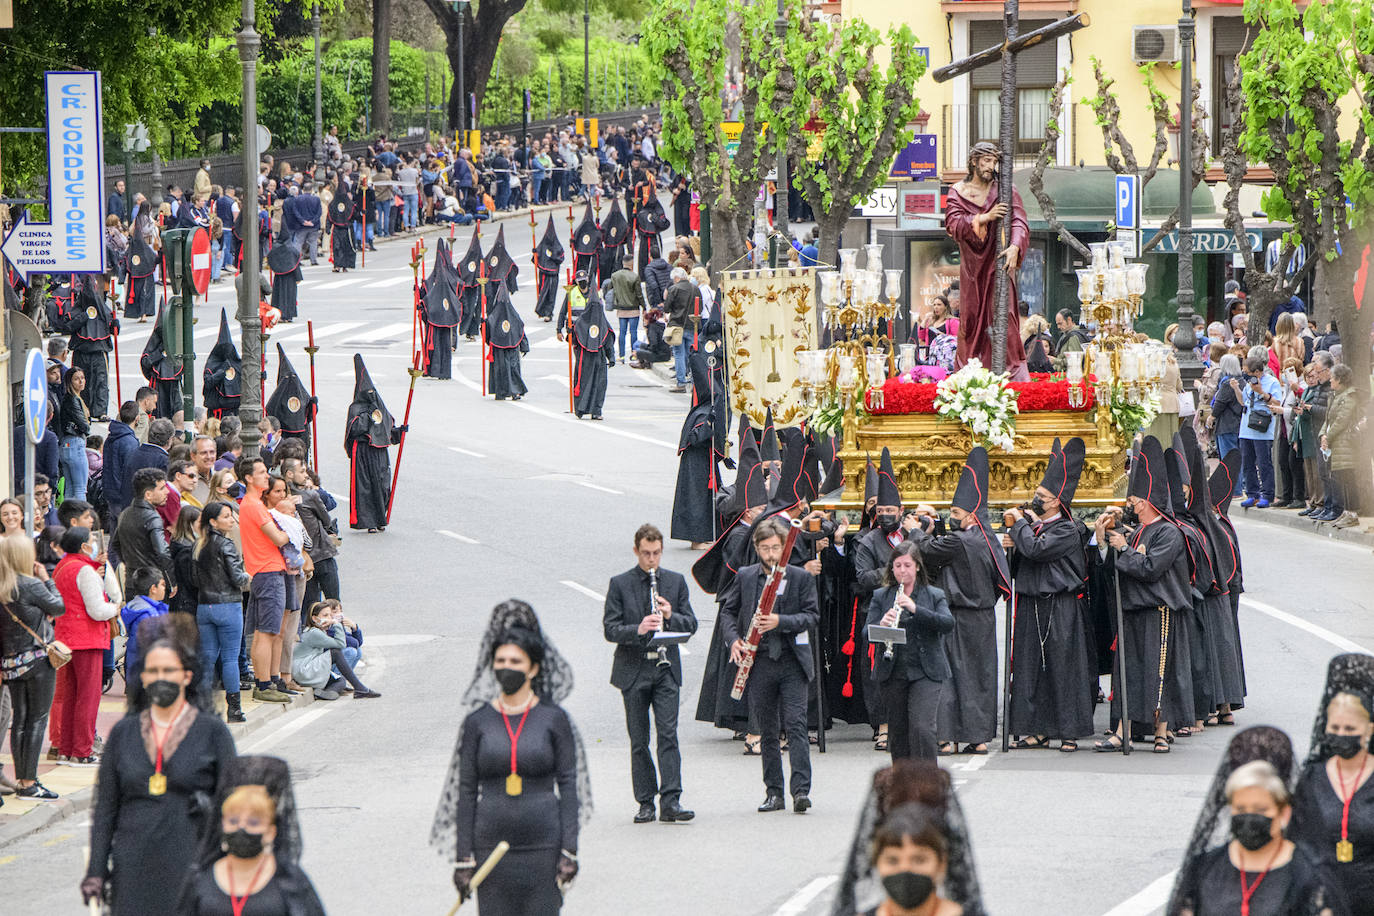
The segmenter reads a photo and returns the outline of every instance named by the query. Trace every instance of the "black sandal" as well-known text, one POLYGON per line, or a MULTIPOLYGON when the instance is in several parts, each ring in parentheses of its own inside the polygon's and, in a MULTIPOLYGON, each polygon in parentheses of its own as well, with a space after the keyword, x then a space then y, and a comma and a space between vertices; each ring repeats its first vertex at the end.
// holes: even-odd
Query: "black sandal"
POLYGON ((1027 737, 1018 739, 1013 746, 1015 749, 1044 749, 1048 748, 1048 740, 1039 736, 1029 736, 1027 737))
POLYGON ((745 749, 743 753, 744 756, 761 756, 761 738, 750 740, 747 736, 744 740, 745 749))
POLYGON ((971 755, 984 756, 989 755, 989 750, 986 742, 978 745, 969 745, 964 749, 963 753, 971 755))
POLYGON ((944 742, 939 745, 937 752, 939 756, 951 756, 957 753, 957 744, 953 742, 944 742))
POLYGON ((1094 743, 1094 751, 1103 753, 1112 752, 1120 752, 1122 749, 1121 739, 1114 733, 1105 740, 1101 740, 1094 743))
POLYGON ((1219 713, 1217 717, 1218 719, 1218 724, 1222 726, 1233 726, 1236 724, 1234 716, 1231 712, 1219 713))
POLYGON ((1062 740, 1058 750, 1065 753, 1072 753, 1077 751, 1078 747, 1077 742, 1073 740, 1062 740))
POLYGON ((1212 713, 1204 719, 1204 727, 1218 727, 1220 724, 1219 718, 1217 713, 1212 713))
POLYGON ((1153 753, 1158 754, 1166 754, 1171 752, 1170 742, 1164 736, 1156 736, 1154 739, 1153 753))

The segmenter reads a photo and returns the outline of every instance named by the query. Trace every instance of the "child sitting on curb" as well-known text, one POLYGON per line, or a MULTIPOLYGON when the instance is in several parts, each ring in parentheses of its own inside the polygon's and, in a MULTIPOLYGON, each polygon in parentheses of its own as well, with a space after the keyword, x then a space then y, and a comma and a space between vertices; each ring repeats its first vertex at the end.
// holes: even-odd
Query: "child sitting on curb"
POLYGON ((299 638, 292 655, 292 673, 296 682, 305 687, 313 689, 315 698, 321 700, 336 700, 345 687, 345 681, 352 690, 355 699, 375 698, 381 695, 367 688, 356 676, 346 653, 347 645, 341 603, 334 599, 326 599, 311 606, 306 628, 299 638))

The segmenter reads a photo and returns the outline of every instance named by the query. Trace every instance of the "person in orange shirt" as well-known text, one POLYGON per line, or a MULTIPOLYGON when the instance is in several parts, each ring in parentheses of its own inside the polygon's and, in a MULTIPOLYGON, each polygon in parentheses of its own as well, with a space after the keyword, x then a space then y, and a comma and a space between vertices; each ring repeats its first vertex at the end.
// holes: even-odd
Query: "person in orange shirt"
POLYGON ((286 607, 286 568, 281 548, 288 540, 287 534, 277 525, 263 499, 270 482, 266 464, 259 458, 240 458, 235 468, 236 475, 247 491, 240 505, 240 529, 244 567, 250 577, 249 598, 246 623, 254 632, 251 648, 253 666, 257 679, 252 698, 260 702, 289 703, 292 695, 279 677, 282 647, 282 623, 286 607))

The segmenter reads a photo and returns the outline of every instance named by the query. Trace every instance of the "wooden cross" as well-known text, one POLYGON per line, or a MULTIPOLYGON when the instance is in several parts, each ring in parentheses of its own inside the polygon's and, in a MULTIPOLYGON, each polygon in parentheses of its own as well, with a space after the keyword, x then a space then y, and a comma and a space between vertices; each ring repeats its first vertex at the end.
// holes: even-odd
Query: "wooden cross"
POLYGON ((772 370, 765 379, 769 383, 777 383, 782 380, 777 369, 777 353, 785 338, 776 332, 775 325, 770 322, 770 335, 760 335, 760 340, 772 353, 772 370))
MULTIPOLYGON (((1088 14, 1080 13, 1019 36, 1019 0, 1003 0, 1004 41, 1001 45, 992 47, 938 69, 932 74, 936 82, 944 82, 996 61, 1001 60, 999 140, 1001 159, 999 171, 999 201, 1007 204, 1007 213, 999 223, 1000 252, 1010 244, 1012 221, 1014 136, 1016 121, 1016 55, 1041 43, 1089 26, 1088 14)), ((1010 290, 1007 271, 1000 269, 996 272, 991 371, 999 374, 1006 370, 1007 336, 1007 304, 1010 290)))

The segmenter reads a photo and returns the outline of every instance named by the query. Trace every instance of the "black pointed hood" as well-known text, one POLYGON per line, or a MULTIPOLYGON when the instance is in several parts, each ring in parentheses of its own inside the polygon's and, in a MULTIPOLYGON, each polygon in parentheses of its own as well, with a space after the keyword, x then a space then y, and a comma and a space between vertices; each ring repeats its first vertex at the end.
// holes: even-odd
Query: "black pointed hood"
POLYGON ((878 492, 878 471, 869 456, 866 460, 864 489, 863 498, 864 504, 866 507, 870 499, 876 499, 878 492))
POLYGON ((577 345, 583 349, 595 352, 613 344, 615 337, 599 296, 594 289, 589 287, 586 303, 580 315, 574 320, 572 331, 577 345))
POLYGON ((818 444, 821 466, 825 473, 819 488, 820 494, 829 494, 845 486, 843 462, 838 456, 838 441, 834 435, 826 435, 821 438, 818 444))
POLYGON ((315 411, 315 400, 287 358, 282 345, 277 343, 279 361, 276 386, 263 411, 278 420, 284 434, 298 436, 305 432, 315 411))
POLYGON ((1040 485, 1055 495, 1065 513, 1069 512, 1077 488, 1084 463, 1086 450, 1084 442, 1080 437, 1074 437, 1061 446, 1059 438, 1055 440, 1044 477, 1040 485))
POLYGON ((475 232, 471 239, 469 247, 465 255, 457 263, 457 272, 460 284, 467 288, 477 287, 482 268, 484 256, 479 236, 475 232))
POLYGON ((767 514, 774 514, 791 508, 806 498, 807 485, 804 466, 806 449, 803 435, 798 428, 783 429, 783 435, 786 439, 782 454, 782 464, 776 487, 771 497, 767 514))
POLYGON ((299 267, 302 255, 301 249, 289 243, 283 242, 272 246, 267 256, 267 263, 275 277, 293 272, 299 267))
POLYGON ((885 446, 881 454, 879 467, 877 475, 877 506, 902 506, 902 501, 900 489, 897 483, 889 449, 885 446))
POLYGON ((453 327, 458 324, 460 304, 459 296, 453 277, 447 272, 438 268, 432 282, 427 282, 422 304, 426 323, 435 327, 453 327))
POLYGON ((513 305, 507 288, 503 285, 493 287, 488 285, 489 302, 486 323, 487 342, 492 346, 503 349, 517 348, 525 335, 523 321, 513 305))
POLYGON ((361 355, 354 353, 355 391, 348 411, 346 423, 345 446, 354 438, 362 435, 361 430, 365 428, 367 437, 373 447, 385 447, 391 444, 394 419, 382 401, 374 383, 371 379, 361 355))
POLYGON ((448 276, 456 288, 458 281, 457 271, 454 265, 452 252, 446 240, 440 236, 436 246, 432 268, 425 282, 426 288, 438 282, 441 277, 448 276))
POLYGON ((1168 472, 1162 447, 1157 438, 1148 435, 1142 442, 1140 448, 1133 458, 1129 486, 1128 495, 1143 499, 1164 515, 1172 515, 1169 495, 1168 472))
POLYGON ((536 249, 534 260, 537 268, 542 272, 557 274, 565 258, 565 250, 558 236, 553 218, 550 214, 545 232, 536 249))
POLYGON ((136 233, 130 242, 126 258, 130 276, 135 279, 139 279, 152 275, 157 266, 157 256, 149 244, 142 238, 141 234, 136 233))
POLYGON ((68 328, 74 343, 80 340, 104 340, 110 337, 113 317, 108 301, 99 289, 96 276, 87 274, 81 277, 72 311, 72 319, 68 328))
POLYGON ((150 383, 175 380, 181 376, 184 366, 178 361, 167 354, 163 336, 163 312, 160 306, 149 337, 146 342, 140 358, 141 370, 150 383))
POLYGON ((491 249, 487 252, 485 260, 486 276, 491 283, 505 280, 515 268, 513 260, 507 251, 504 239, 504 224, 498 230, 496 239, 491 249))
POLYGON ((759 435, 761 459, 765 462, 782 461, 782 456, 770 406, 766 411, 765 425, 759 435))
POLYGON ((329 206, 328 220, 333 226, 346 226, 351 223, 354 206, 352 197, 346 185, 340 180, 329 206))
POLYGON ((1207 501, 1208 478, 1206 472, 1205 457, 1196 438, 1196 433, 1191 425, 1184 425, 1175 437, 1175 448, 1181 447, 1181 451, 1184 456, 1187 469, 1186 483, 1189 487, 1187 506, 1189 514, 1196 520, 1205 521, 1210 519, 1207 501))
POLYGON ((735 489, 739 515, 749 508, 766 506, 768 502, 767 489, 764 478, 761 460, 757 444, 748 440, 742 448, 736 471, 735 489))
MULTIPOLYGON (((241 395, 241 379, 242 365, 240 356, 233 341, 226 310, 222 309, 218 338, 207 357, 204 369, 205 383, 203 393, 208 403, 213 394, 222 399, 238 399, 241 395)), ((223 407, 229 405, 207 403, 207 407, 223 407)))
POLYGON ((688 366, 692 377, 693 397, 693 406, 712 401, 712 373, 707 364, 705 354, 700 351, 688 350, 688 366))
POLYGON ((818 453, 812 435, 798 427, 782 429, 782 440, 784 453, 790 450, 800 451, 801 461, 797 480, 796 495, 809 503, 815 500, 818 494, 820 481, 818 453))
POLYGON ((986 448, 977 445, 968 455, 950 504, 976 515, 986 516, 989 472, 989 460, 986 448))
POLYGON ((602 249, 613 249, 623 245, 628 235, 629 223, 620 207, 619 200, 613 198, 606 218, 600 223, 601 241, 602 249))
POLYGON ((1232 449, 1213 471, 1208 481, 1209 500, 1215 511, 1222 516, 1229 516, 1229 508, 1235 489, 1240 467, 1240 449, 1232 449))
POLYGON ((572 241, 574 252, 579 255, 588 255, 596 253, 601 246, 601 232, 594 215, 592 205, 588 203, 582 218, 574 229, 572 241))
POLYGON ((1184 487, 1187 477, 1187 470, 1185 460, 1180 452, 1171 447, 1165 451, 1166 478, 1169 486, 1169 516, 1175 519, 1187 513, 1188 508, 1184 487))

